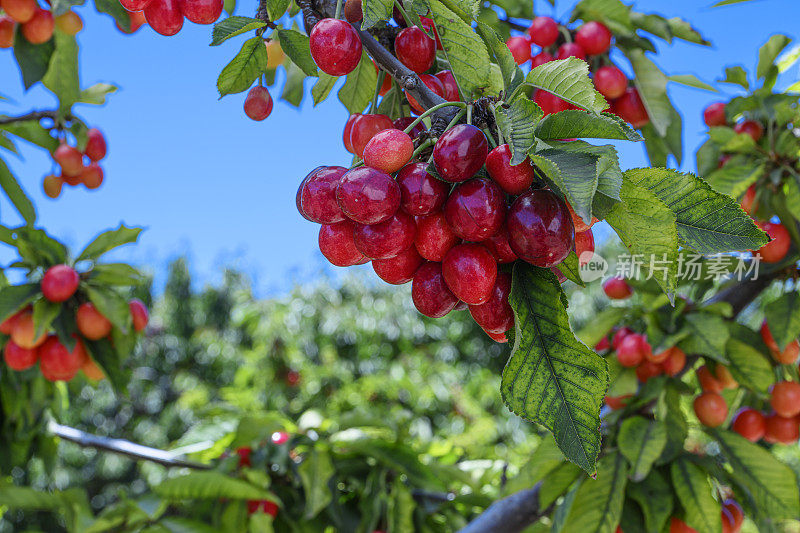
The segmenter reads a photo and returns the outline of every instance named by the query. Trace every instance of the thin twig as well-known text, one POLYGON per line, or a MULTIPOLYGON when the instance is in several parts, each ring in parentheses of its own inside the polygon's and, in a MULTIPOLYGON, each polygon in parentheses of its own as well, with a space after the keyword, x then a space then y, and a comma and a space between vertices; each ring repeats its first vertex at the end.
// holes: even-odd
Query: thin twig
MULTIPOLYGON (((24 115, 14 117, 4 116, 0 116, 0 125, 12 124, 12 123, 43 119, 48 118, 54 120, 58 119, 58 112, 55 110, 49 110, 47 111, 33 111, 24 115)), ((66 116, 67 120, 71 119, 71 116, 66 116)))

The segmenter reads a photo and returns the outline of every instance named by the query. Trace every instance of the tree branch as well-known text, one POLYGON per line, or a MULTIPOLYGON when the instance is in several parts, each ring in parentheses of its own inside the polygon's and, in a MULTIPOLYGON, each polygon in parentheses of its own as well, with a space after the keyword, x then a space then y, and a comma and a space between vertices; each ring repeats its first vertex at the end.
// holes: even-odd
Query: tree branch
POLYGON ((537 483, 533 488, 523 490, 493 503, 479 516, 465 527, 458 533, 518 533, 546 514, 548 510, 540 510, 539 505, 539 492, 541 483, 537 483))
POLYGON ((33 111, 24 115, 15 117, 5 116, 0 116, 0 125, 10 124, 13 123, 34 120, 40 120, 44 118, 49 118, 55 121, 58 116, 57 110, 49 110, 47 111, 33 111))
POLYGON ((787 269, 779 269, 762 275, 755 279, 748 279, 732 285, 720 291, 705 302, 708 304, 722 302, 726 302, 732 305, 734 318, 746 307, 760 295, 774 280, 778 279, 787 274, 787 269))

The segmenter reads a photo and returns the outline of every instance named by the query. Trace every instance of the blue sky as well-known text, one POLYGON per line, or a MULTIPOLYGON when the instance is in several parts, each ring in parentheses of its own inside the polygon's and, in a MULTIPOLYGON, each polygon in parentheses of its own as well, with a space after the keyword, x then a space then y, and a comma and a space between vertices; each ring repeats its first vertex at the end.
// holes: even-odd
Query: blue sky
MULTIPOLYGON (((350 159, 342 146, 341 131, 348 114, 334 96, 314 109, 307 100, 299 110, 277 100, 271 117, 257 124, 243 116, 243 94, 218 99, 215 82, 220 69, 239 51, 236 39, 217 47, 209 47, 211 27, 187 23, 177 36, 165 38, 145 27, 130 37, 117 31, 111 19, 87 5, 77 9, 86 26, 79 35, 82 86, 108 81, 121 87, 103 107, 81 105, 75 110, 86 122, 105 131, 110 153, 104 162, 106 182, 96 191, 68 187, 58 200, 48 200, 41 191, 41 179, 50 172, 50 159, 40 149, 23 149, 24 161, 12 157, 8 162, 38 206, 42 226, 74 247, 83 245, 100 230, 123 222, 147 228, 138 245, 122 250, 115 255, 159 274, 168 260, 184 252, 189 255, 196 279, 201 283, 216 279, 222 265, 235 264, 253 276, 260 294, 282 293, 291 281, 312 279, 325 267, 316 245, 318 226, 299 217, 294 202, 297 185, 308 171, 321 164, 347 164, 350 159)), ((714 45, 709 48, 676 41, 672 46, 660 43, 657 63, 669 74, 692 73, 709 82, 719 77, 725 66, 740 64, 754 70, 758 47, 774 32, 796 37, 800 3, 793 0, 766 0, 710 10, 711 0, 636 1, 636 9, 689 19, 714 45)), ((703 139, 702 109, 710 102, 736 94, 728 87, 721 96, 672 84, 669 92, 684 118, 685 170, 693 170, 693 152, 703 139)), ((12 114, 55 107, 51 96, 39 86, 24 94, 10 50, 0 50, 1 93, 14 99, 14 105, 0 102, 0 113, 12 114)), ((643 145, 618 145, 624 169, 645 165, 643 145)), ((3 223, 16 223, 11 209, 3 199, 0 206, 3 223)), ((555 14, 563 20, 574 2, 558 2, 555 14)), ((255 9, 255 2, 241 2, 236 13, 250 15, 255 9)), ((538 13, 553 14, 548 2, 536 1, 538 13)), ((7 263, 10 254, 2 253, 0 260, 7 263)))

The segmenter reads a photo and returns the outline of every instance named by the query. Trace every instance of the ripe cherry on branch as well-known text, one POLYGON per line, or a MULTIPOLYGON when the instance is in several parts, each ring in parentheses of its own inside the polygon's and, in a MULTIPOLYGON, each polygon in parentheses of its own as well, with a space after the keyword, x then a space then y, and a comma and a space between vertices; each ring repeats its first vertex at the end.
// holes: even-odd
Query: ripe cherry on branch
POLYGON ((55 265, 47 270, 44 275, 41 282, 41 289, 44 296, 51 302, 63 302, 70 298, 77 290, 80 280, 77 272, 71 267, 67 265, 55 265))
POLYGON ((362 44, 358 34, 350 24, 343 20, 327 18, 319 21, 313 28, 310 35, 310 48, 313 59, 321 70, 329 75, 338 76, 346 75, 354 70, 360 61, 362 53, 362 44))
POLYGON ((249 118, 255 121, 263 121, 271 114, 273 106, 273 101, 267 87, 256 86, 251 88, 246 97, 244 103, 244 112, 249 118))

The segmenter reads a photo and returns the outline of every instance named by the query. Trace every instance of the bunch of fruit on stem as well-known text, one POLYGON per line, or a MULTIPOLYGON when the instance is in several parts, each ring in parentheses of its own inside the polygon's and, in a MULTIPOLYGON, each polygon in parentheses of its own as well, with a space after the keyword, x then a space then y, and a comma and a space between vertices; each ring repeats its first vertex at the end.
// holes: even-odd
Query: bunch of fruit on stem
MULTIPOLYGON (((224 5, 224 0, 120 0, 121 5, 131 14, 143 12, 144 20, 158 33, 165 36, 171 36, 177 34, 183 26, 184 18, 192 22, 205 25, 212 24, 218 20, 222 12, 224 5)), ((131 32, 136 31, 141 24, 137 17, 131 16, 131 32)))
POLYGON ((104 171, 98 162, 106 156, 107 150, 106 141, 101 131, 96 128, 90 128, 87 132, 87 144, 82 152, 75 146, 70 145, 66 140, 62 140, 59 146, 55 150, 52 155, 53 160, 60 166, 60 175, 49 175, 43 179, 43 188, 46 195, 51 198, 57 198, 61 193, 64 184, 76 186, 82 183, 87 189, 97 189, 104 181, 104 171))
POLYGON ((1 0, 0 5, 1 12, 0 17, 0 48, 13 48, 15 31, 18 25, 18 33, 31 44, 41 44, 50 40, 56 27, 63 32, 70 35, 75 35, 82 29, 83 25, 81 18, 73 11, 69 10, 55 18, 49 5, 45 8, 40 7, 36 0, 1 0))

